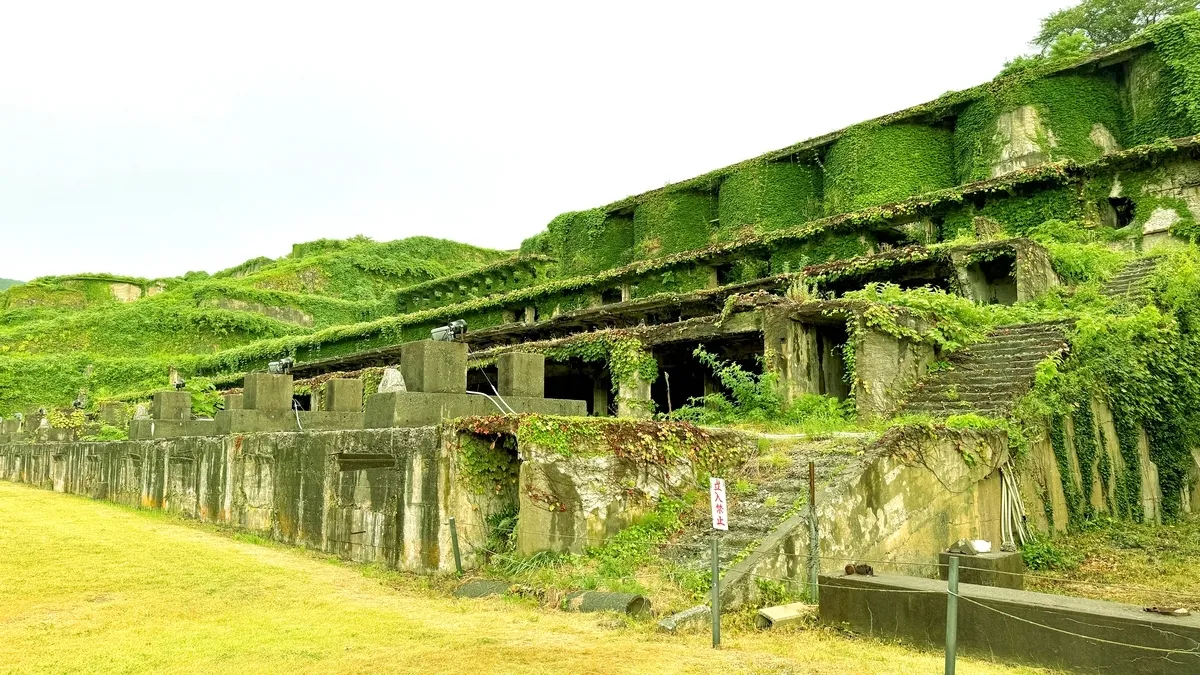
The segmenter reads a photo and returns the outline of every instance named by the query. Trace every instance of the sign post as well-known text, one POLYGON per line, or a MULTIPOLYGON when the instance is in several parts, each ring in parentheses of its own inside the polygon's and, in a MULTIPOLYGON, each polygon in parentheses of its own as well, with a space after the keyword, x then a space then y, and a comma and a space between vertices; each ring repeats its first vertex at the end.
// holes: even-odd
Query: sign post
POLYGON ((712 513, 712 521, 714 530, 711 542, 711 559, 712 591, 711 608, 713 649, 720 648, 720 578, 719 547, 717 535, 717 531, 728 531, 728 511, 726 497, 726 485, 724 480, 716 477, 710 477, 710 501, 712 513))

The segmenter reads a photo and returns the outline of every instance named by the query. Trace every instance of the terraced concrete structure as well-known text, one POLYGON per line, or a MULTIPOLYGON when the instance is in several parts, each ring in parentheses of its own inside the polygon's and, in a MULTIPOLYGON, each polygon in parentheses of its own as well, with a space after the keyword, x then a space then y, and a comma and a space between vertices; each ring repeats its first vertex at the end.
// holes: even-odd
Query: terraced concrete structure
MULTIPOLYGON (((562 214, 512 258, 403 287, 372 320, 292 333, 199 357, 188 376, 207 375, 231 393, 211 441, 238 462, 237 439, 279 438, 279 446, 337 438, 337 450, 313 462, 346 462, 323 474, 324 531, 360 532, 362 520, 393 538, 345 543, 353 555, 400 558, 415 509, 456 490, 520 512, 516 533, 519 552, 574 551, 602 542, 648 508, 645 499, 705 479, 697 458, 678 453, 657 464, 623 454, 639 434, 673 427, 651 416, 721 390, 723 384, 693 356, 697 346, 750 370, 775 373, 781 395, 790 402, 811 394, 850 401, 867 434, 862 437, 758 439, 776 447, 781 467, 759 466, 759 457, 738 468, 756 483, 733 499, 738 514, 722 548, 730 604, 754 599, 760 574, 804 587, 810 523, 806 462, 815 462, 818 551, 827 559, 931 562, 954 539, 976 536, 1010 544, 1014 527, 1061 531, 1086 512, 1155 521, 1200 505, 1200 454, 1167 457, 1155 429, 1100 394, 1076 403, 1019 447, 1006 430, 1036 381, 1071 355, 1079 332, 1074 320, 1026 320, 1021 313, 1042 300, 1066 307, 1088 292, 1130 302, 1149 299, 1156 258, 1200 236, 1199 71, 1188 55, 1200 52, 1200 16, 1169 20, 1122 48, 996 81, 605 206, 562 214), (531 412, 625 418, 615 442, 577 457, 546 427, 529 437, 489 422, 448 418, 493 416, 494 392, 531 412), (413 482, 388 453, 374 451, 384 427, 437 425, 456 434, 427 459, 460 484, 413 482), (916 288, 978 308, 1011 305, 1014 317, 971 345, 944 333, 952 318, 895 294, 916 288), (427 387, 411 356, 433 328, 463 318, 470 328, 456 345, 453 388, 427 387), (362 408, 323 408, 323 387, 330 381, 361 379, 368 394, 386 366, 398 366, 419 391, 377 394, 362 408), (294 358, 295 398, 317 410, 258 409, 255 372, 285 355, 294 358), (1102 273, 1073 264, 1072 246, 1084 247, 1081 231, 1093 247, 1138 255, 1097 290, 1102 273), (515 378, 503 370, 531 355, 542 359, 540 376, 515 378), (487 481, 452 469, 464 457, 480 460, 487 481), (351 419, 354 431, 319 433, 320 420, 351 419), (887 421, 915 416, 920 422, 878 434, 887 421), (1017 493, 1025 512, 1008 511, 1017 493)), ((88 467, 88 458, 141 452, 179 439, 65 446, 27 441, 72 440, 31 414, 0 426, 0 458, 23 465, 88 467)), ((444 532, 427 519, 415 526, 440 546, 424 567, 445 568, 444 532)), ((704 570, 707 552, 678 556, 679 565, 704 570)), ((699 545, 708 528, 692 528, 683 541, 699 545)), ((1127 314, 1163 315, 1162 307, 1130 307, 1127 314)), ((42 468, 32 481, 52 485, 53 468, 42 468)), ((554 419, 546 424, 573 428, 583 423, 554 419)), ((145 392, 130 392, 123 401, 145 400, 145 392)))

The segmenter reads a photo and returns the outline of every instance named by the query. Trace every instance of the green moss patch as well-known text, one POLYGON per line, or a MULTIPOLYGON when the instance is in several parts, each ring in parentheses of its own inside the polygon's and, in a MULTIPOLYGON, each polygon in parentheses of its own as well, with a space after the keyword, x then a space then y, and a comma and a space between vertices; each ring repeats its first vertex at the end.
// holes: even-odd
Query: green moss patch
POLYGON ((722 182, 719 193, 718 214, 720 229, 724 236, 734 235, 747 226, 754 226, 761 230, 768 230, 786 226, 802 224, 820 217, 823 209, 821 193, 822 179, 820 170, 815 166, 790 162, 763 162, 746 166, 733 173, 722 182))
POLYGON ((716 230, 717 200, 712 193, 695 190, 682 190, 673 192, 653 194, 638 204, 633 220, 633 232, 637 259, 645 259, 704 248, 709 245, 716 230))

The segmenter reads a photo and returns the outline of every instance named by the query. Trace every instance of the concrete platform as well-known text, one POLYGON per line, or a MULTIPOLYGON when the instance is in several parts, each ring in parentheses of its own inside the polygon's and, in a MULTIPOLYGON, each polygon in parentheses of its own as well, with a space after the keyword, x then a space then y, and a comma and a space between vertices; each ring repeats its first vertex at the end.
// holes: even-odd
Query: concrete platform
MULTIPOLYGON (((369 397, 366 405, 365 428, 411 427, 435 425, 445 420, 460 417, 495 415, 503 413, 494 402, 483 396, 466 394, 434 393, 409 391, 376 394, 369 397)), ((585 401, 573 400, 505 396, 503 400, 518 413, 534 413, 567 416, 583 416, 587 414, 585 401)))
MULTIPOLYGON (((1072 671, 1137 673, 1141 675, 1180 675, 1200 673, 1200 613, 1180 618, 1147 613, 1140 607, 1103 601, 960 583, 958 611, 958 645, 960 653, 1072 671), (1152 650, 1178 650, 1171 653, 1152 650)), ((820 620, 864 634, 908 640, 941 649, 945 642, 947 598, 946 583, 939 580, 883 574, 878 576, 820 576, 820 620)))
POLYGON ((363 428, 364 414, 355 412, 302 411, 298 413, 299 425, 297 421, 297 412, 290 410, 269 410, 236 409, 216 412, 216 434, 223 434, 316 431, 359 429, 363 428))
POLYGON ((173 438, 196 436, 211 436, 217 434, 216 422, 212 420, 151 419, 137 419, 129 421, 129 440, 143 440, 173 438))
POLYGON ((943 552, 939 555, 940 577, 944 581, 948 579, 948 566, 951 556, 959 559, 959 582, 965 583, 1023 590, 1025 566, 1020 551, 1006 552, 997 551, 982 554, 968 555, 943 552))

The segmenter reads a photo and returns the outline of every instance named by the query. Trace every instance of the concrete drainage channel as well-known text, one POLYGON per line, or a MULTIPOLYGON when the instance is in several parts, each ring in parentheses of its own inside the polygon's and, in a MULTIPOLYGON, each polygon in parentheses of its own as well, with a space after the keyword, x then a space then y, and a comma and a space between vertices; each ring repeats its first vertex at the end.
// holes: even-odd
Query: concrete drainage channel
MULTIPOLYGON (((599 591, 577 591, 562 596, 560 600, 550 603, 561 609, 577 612, 593 612, 610 611, 637 617, 648 615, 652 606, 648 598, 637 594, 599 591)), ((468 581, 455 590, 454 597, 477 598, 508 595, 525 595, 525 588, 516 586, 504 581, 481 579, 468 581)), ((554 600, 552 594, 534 590, 533 595, 554 600)))

